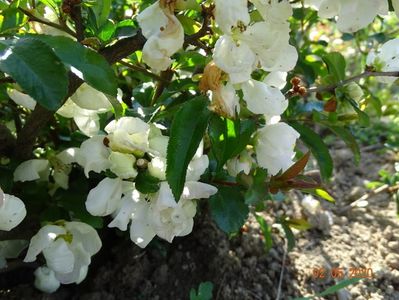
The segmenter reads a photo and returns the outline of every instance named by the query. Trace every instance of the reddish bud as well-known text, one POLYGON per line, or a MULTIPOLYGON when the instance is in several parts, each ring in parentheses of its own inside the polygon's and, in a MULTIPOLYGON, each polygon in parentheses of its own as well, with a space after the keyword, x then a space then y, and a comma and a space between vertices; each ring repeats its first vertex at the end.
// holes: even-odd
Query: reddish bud
POLYGON ((325 103, 324 107, 324 111, 329 112, 335 112, 337 109, 337 102, 335 98, 333 98, 331 99, 325 103))

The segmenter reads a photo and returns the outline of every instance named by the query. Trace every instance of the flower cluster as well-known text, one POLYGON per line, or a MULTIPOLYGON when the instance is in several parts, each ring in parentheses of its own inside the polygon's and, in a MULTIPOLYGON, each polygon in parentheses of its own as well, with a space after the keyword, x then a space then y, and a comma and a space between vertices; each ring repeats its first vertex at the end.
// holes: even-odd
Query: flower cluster
MULTIPOLYGON (((288 19, 292 14, 292 8, 289 1, 252 1, 262 18, 262 21, 251 23, 248 9, 247 0, 234 0, 227 3, 223 1, 215 1, 215 21, 224 34, 216 42, 212 62, 205 69, 200 87, 203 91, 212 90, 212 109, 224 117, 235 118, 240 112, 240 99, 236 90, 242 90, 242 98, 246 104, 247 109, 254 114, 265 116, 267 124, 257 132, 255 150, 259 166, 267 169, 272 176, 282 170, 286 170, 292 163, 295 143, 299 135, 295 130, 285 123, 279 123, 280 117, 288 107, 288 101, 280 90, 286 83, 287 72, 294 68, 298 58, 296 48, 289 44, 290 30, 288 19), (270 72, 263 81, 253 80, 250 75, 258 68, 270 72)), ((239 157, 231 160, 227 165, 231 175, 242 171, 249 173, 253 161, 245 151, 239 157)))

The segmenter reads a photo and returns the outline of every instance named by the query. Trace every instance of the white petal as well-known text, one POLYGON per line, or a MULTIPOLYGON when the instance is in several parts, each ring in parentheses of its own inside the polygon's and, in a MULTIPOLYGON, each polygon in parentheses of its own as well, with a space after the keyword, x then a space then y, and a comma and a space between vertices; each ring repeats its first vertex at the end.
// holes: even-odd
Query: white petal
POLYGON ((106 133, 112 133, 116 131, 116 130, 120 130, 124 131, 128 134, 143 133, 147 133, 150 128, 150 126, 146 123, 140 119, 135 117, 123 117, 119 119, 111 121, 105 128, 106 133))
POLYGON ((189 200, 196 199, 202 199, 202 198, 206 199, 213 195, 217 193, 217 188, 211 185, 200 182, 190 181, 189 181, 185 183, 185 185, 182 196, 184 200, 185 199, 189 200))
POLYGON ((135 210, 136 205, 134 197, 134 193, 139 193, 135 190, 127 194, 122 198, 121 205, 116 215, 113 220, 109 225, 108 223, 108 227, 112 228, 116 227, 122 231, 126 231, 129 223, 131 219, 132 215, 135 210))
POLYGON ((287 109, 288 105, 288 101, 278 88, 270 87, 265 84, 265 83, 251 79, 247 83, 242 84, 243 96, 247 104, 248 109, 252 112, 256 114, 265 114, 268 116, 273 116, 280 115, 287 109))
POLYGON ((3 194, 4 197, 0 206, 0 230, 9 231, 19 225, 25 217, 27 212, 24 203, 18 198, 12 195, 3 194))
POLYGON ((54 225, 46 225, 40 229, 38 233, 31 238, 30 244, 24 262, 30 262, 35 261, 37 256, 41 251, 47 247, 55 240, 58 235, 66 234, 66 230, 62 227, 54 225))
POLYGON ((108 111, 112 109, 112 105, 104 94, 95 89, 86 83, 83 83, 76 91, 71 97, 72 101, 78 105, 81 108, 89 110, 100 111, 105 112, 103 111, 108 111))
POLYGON ((263 81, 263 82, 269 86, 275 87, 281 90, 282 89, 284 88, 287 83, 287 72, 275 71, 268 74, 263 81))
POLYGON ((142 248, 145 248, 154 237, 156 235, 152 226, 149 221, 143 220, 137 220, 133 219, 131 224, 130 231, 130 237, 133 242, 137 245, 142 248))
POLYGON ((88 224, 80 222, 65 222, 65 228, 73 235, 72 246, 76 243, 81 243, 84 249, 91 255, 95 254, 102 248, 102 243, 100 238, 96 230, 88 224))
POLYGON ((161 180, 166 180, 166 158, 160 157, 154 157, 148 165, 148 170, 151 176, 155 177, 161 180))
POLYGON ((162 157, 166 157, 167 153, 167 148, 169 140, 169 137, 160 135, 162 136, 150 137, 149 140, 149 146, 151 150, 151 151, 155 151, 156 154, 162 157))
POLYGON ((93 171, 97 173, 104 171, 110 167, 110 163, 108 159, 110 151, 104 144, 104 140, 105 136, 94 136, 87 140, 82 143, 80 149, 77 154, 77 160, 79 164, 83 167, 86 177, 89 177, 89 172, 93 171))
POLYGON ((234 42, 230 36, 224 35, 216 42, 214 52, 213 58, 216 65, 230 76, 231 84, 239 83, 244 82, 250 79, 250 76, 254 68, 256 58, 253 52, 246 43, 242 43, 238 45, 234 42))
POLYGON ((90 191, 87 197, 86 204, 86 208, 89 213, 95 216, 104 216, 112 214, 117 208, 121 200, 122 194, 122 182, 119 178, 113 179, 109 178, 105 178, 94 188, 90 191))
POLYGON ((60 282, 56 279, 54 271, 44 266, 45 267, 40 267, 36 269, 34 273, 35 277, 34 286, 41 291, 47 293, 52 293, 56 291, 60 286, 60 282))
POLYGON ((50 172, 48 160, 40 159, 32 159, 34 160, 29 160, 22 163, 18 166, 14 172, 14 181, 22 181, 20 182, 28 181, 32 181, 40 179, 43 180, 47 180, 50 172))
POLYGON ((22 93, 15 89, 14 89, 10 91, 7 91, 8 96, 17 104, 22 106, 28 109, 33 110, 34 110, 35 106, 36 106, 36 102, 33 98, 26 94, 22 93))
POLYGON ((194 158, 190 163, 188 167, 186 177, 186 181, 198 181, 203 173, 205 172, 208 167, 209 163, 209 159, 207 155, 202 155, 202 156, 198 158, 194 158))
POLYGON ((140 26, 143 35, 148 39, 152 36, 160 33, 161 28, 165 28, 168 22, 168 19, 164 12, 161 8, 158 1, 157 1, 145 9, 137 16, 137 20, 140 26))
POLYGON ((81 130, 83 134, 90 137, 94 136, 98 134, 100 130, 100 124, 99 120, 100 120, 99 116, 96 114, 84 114, 86 115, 80 114, 82 115, 76 115, 74 116, 74 120, 79 129, 81 130))
POLYGON ((64 164, 71 164, 77 162, 77 154, 79 150, 79 148, 69 148, 57 154, 57 158, 61 160, 64 164))
POLYGON ((58 273, 68 273, 72 272, 75 259, 73 254, 69 248, 67 243, 63 238, 59 238, 43 249, 43 254, 46 260, 47 266, 55 272, 58 273))
POLYGON ((215 0, 215 8, 214 12, 215 20, 218 25, 224 33, 231 33, 232 28, 236 27, 241 24, 242 25, 247 25, 250 20, 250 16, 248 10, 248 5, 247 0, 231 0, 227 1, 223 0, 215 0))
POLYGON ((109 155, 110 165, 110 169, 114 174, 123 179, 135 178, 138 174, 136 169, 134 167, 136 160, 135 156, 131 155, 132 154, 127 154, 116 152, 112 152, 110 156, 109 155))

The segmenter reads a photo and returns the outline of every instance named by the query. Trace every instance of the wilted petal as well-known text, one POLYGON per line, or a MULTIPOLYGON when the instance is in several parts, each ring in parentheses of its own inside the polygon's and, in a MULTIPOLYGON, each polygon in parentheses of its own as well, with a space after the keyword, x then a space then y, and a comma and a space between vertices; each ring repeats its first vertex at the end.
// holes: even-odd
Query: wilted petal
POLYGON ((12 195, 4 194, 2 196, 3 196, 2 203, 0 203, 0 230, 9 231, 19 225, 25 217, 27 212, 24 203, 18 198, 12 195))
POLYGON ((90 191, 87 197, 86 204, 86 208, 89 213, 95 216, 104 216, 112 214, 117 208, 121 200, 122 194, 122 182, 119 178, 113 179, 109 178, 105 178, 94 188, 90 191))
POLYGON ((28 181, 32 181, 41 179, 42 180, 47 180, 50 173, 49 164, 48 160, 40 159, 32 159, 34 160, 29 160, 22 163, 18 166, 14 172, 14 181, 22 181, 20 182, 28 181))

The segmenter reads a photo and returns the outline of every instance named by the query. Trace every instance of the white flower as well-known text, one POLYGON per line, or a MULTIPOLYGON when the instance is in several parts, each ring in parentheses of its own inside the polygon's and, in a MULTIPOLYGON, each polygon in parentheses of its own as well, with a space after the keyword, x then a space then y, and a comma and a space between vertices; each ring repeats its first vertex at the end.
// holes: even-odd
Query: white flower
POLYGON ((12 195, 6 194, 0 189, 0 230, 9 231, 19 225, 25 217, 27 212, 24 203, 18 198, 12 195))
POLYGON ((73 118, 76 124, 83 134, 90 137, 95 135, 99 133, 100 127, 98 112, 99 111, 84 109, 79 106, 69 98, 61 108, 56 113, 66 118, 73 118))
MULTIPOLYGON (((76 39, 74 37, 62 30, 53 27, 42 23, 40 22, 32 22, 32 27, 38 34, 42 34, 56 36, 64 36, 72 39, 76 39)), ((59 19, 58 14, 49 7, 45 5, 44 10, 44 21, 49 21, 54 23, 59 24, 59 19)), ((43 19, 42 17, 39 18, 43 19)))
POLYGON ((34 284, 36 288, 43 292, 48 293, 52 293, 56 291, 60 286, 60 282, 55 276, 55 272, 47 267, 43 266, 45 267, 40 267, 36 269, 34 273, 35 277, 35 279, 34 284))
POLYGON ((138 15, 137 19, 145 37, 148 39, 143 48, 143 61, 156 71, 164 71, 171 65, 172 61, 170 57, 175 53, 182 48, 184 41, 184 30, 176 16, 166 9, 162 9, 159 0, 152 5, 144 10, 138 15))
POLYGON ((227 161, 226 165, 229 175, 236 177, 239 173, 243 172, 248 175, 250 172, 252 167, 253 161, 252 157, 250 155, 247 150, 245 150, 241 152, 239 156, 231 159, 227 161))
POLYGON ((215 20, 218 25, 224 33, 230 33, 233 28, 240 26, 246 26, 250 21, 250 16, 248 10, 248 0, 231 0, 227 1, 223 0, 215 0, 215 8, 214 12, 215 20))
POLYGON ((17 104, 22 106, 25 108, 32 110, 34 110, 34 109, 36 105, 36 100, 35 100, 27 94, 25 94, 15 89, 13 89, 7 91, 8 96, 17 104))
POLYGON ((110 162, 108 158, 110 154, 110 150, 104 145, 104 140, 105 136, 99 136, 95 136, 83 142, 80 147, 76 157, 78 164, 82 166, 84 170, 86 177, 89 177, 89 172, 93 171, 97 173, 104 171, 110 167, 110 162))
POLYGON ((48 160, 42 159, 32 159, 22 163, 15 169, 14 174, 14 181, 19 181, 23 182, 26 181, 43 180, 47 180, 50 173, 50 165, 48 160))
POLYGON ((294 149, 296 141, 300 135, 290 126, 284 123, 276 123, 278 124, 267 125, 257 131, 256 137, 257 139, 255 148, 257 160, 259 165, 260 166, 267 169, 270 175, 276 175, 280 170, 284 171, 290 167, 293 162, 293 158, 295 154, 294 149))
POLYGON ((233 84, 237 83, 244 82, 250 79, 251 74, 256 64, 256 56, 255 54, 246 43, 242 43, 238 44, 228 35, 224 35, 218 39, 215 45, 213 59, 216 65, 225 72, 229 75, 230 80, 233 84))
POLYGON ((149 138, 150 126, 139 118, 131 117, 125 117, 115 120, 109 123, 105 128, 105 130, 108 134, 107 138, 109 139, 109 147, 114 151, 126 153, 130 153, 139 154, 136 152, 145 152, 149 151, 149 138))
POLYGON ((287 109, 288 105, 288 101, 278 88, 272 87, 267 86, 265 83, 251 79, 241 85, 243 93, 243 97, 247 104, 248 109, 252 112, 256 114, 264 114, 268 117, 279 116, 287 109))
POLYGON ((118 178, 114 179, 108 178, 104 178, 95 188, 91 189, 87 197, 86 203, 86 208, 89 213, 95 216, 104 216, 112 214, 118 207, 122 197, 122 180, 118 178))
MULTIPOLYGON (((375 67, 378 71, 389 72, 394 72, 399 71, 399 38, 390 40, 382 45, 378 52, 371 51, 367 58, 367 65, 375 67)), ((378 81, 386 83, 392 83, 397 80, 397 77, 377 77, 378 81)))
POLYGON ((107 98, 103 93, 97 90, 86 83, 83 83, 75 92, 70 98, 76 104, 81 108, 88 110, 92 110, 100 112, 104 112, 108 111, 112 109, 112 105, 107 98))
POLYGON ((319 3, 308 1, 310 5, 312 4, 319 9, 319 16, 322 18, 330 18, 338 16, 337 25, 338 29, 343 32, 355 32, 365 27, 371 23, 378 14, 385 15, 388 13, 388 1, 384 0, 354 0, 350 1, 344 0, 325 0, 323 1, 318 1, 319 3))
POLYGON ((110 170, 116 175, 120 178, 124 179, 135 178, 138 174, 136 169, 134 167, 136 160, 135 156, 131 155, 132 154, 127 154, 116 152, 112 152, 109 158, 111 164, 110 166, 110 170))
POLYGON ((60 282, 64 284, 75 283, 80 283, 87 275, 88 266, 91 261, 91 256, 98 252, 101 247, 101 241, 96 231, 90 226, 84 223, 78 222, 66 222, 63 226, 53 225, 47 225, 41 228, 37 234, 32 237, 27 254, 24 261, 29 262, 36 260, 37 255, 42 252, 46 260, 47 267, 54 272, 55 278, 60 282))
POLYGON ((217 189, 210 185, 198 182, 186 182, 184 190, 181 199, 176 203, 171 190, 166 182, 161 182, 159 190, 151 201, 149 213, 154 230, 158 236, 171 243, 175 236, 184 236, 190 233, 193 227, 193 218, 196 212, 196 204, 191 200, 193 199, 208 198, 216 193, 217 189))

